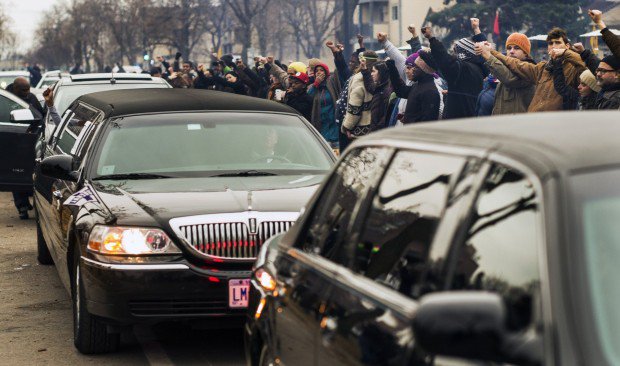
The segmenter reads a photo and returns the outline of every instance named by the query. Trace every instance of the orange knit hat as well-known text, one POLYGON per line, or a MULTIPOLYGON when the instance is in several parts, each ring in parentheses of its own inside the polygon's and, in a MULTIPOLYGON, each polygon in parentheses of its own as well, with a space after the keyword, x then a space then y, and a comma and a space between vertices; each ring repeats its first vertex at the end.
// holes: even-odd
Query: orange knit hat
POLYGON ((512 33, 508 38, 506 42, 506 48, 510 45, 515 45, 520 47, 526 54, 530 55, 531 51, 531 45, 530 41, 526 35, 525 34, 517 33, 512 33))

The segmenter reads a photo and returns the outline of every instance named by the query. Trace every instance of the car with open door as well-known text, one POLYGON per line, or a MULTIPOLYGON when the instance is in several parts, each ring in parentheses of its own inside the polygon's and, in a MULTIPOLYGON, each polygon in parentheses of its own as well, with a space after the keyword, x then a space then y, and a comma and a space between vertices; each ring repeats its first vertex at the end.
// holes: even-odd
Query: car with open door
POLYGON ((616 314, 620 293, 614 281, 618 278, 620 201, 620 145, 616 142, 620 127, 617 112, 532 114, 428 123, 370 134, 351 145, 307 206, 303 215, 287 233, 275 236, 262 247, 254 266, 244 335, 248 365, 469 365, 492 364, 540 365, 618 365, 617 344, 620 339, 620 326, 616 314))
POLYGON ((259 249, 268 238, 288 229, 336 159, 319 133, 290 107, 273 102, 212 91, 185 89, 137 89, 100 92, 84 95, 71 104, 45 146, 43 160, 35 169, 34 179, 39 261, 44 264, 54 264, 73 301, 74 339, 77 349, 83 353, 101 353, 117 350, 120 330, 137 323, 187 319, 217 319, 220 326, 242 323, 247 308, 250 271, 259 249))
POLYGON ((0 191, 32 191, 32 177, 35 160, 35 146, 37 135, 32 131, 31 124, 40 121, 41 116, 36 116, 28 104, 15 95, 4 90, 0 89, 0 157, 0 191))

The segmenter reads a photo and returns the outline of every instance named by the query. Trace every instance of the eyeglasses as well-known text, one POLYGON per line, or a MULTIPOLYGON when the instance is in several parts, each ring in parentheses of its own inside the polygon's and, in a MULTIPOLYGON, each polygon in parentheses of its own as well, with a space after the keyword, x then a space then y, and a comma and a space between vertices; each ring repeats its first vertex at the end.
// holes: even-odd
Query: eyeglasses
POLYGON ((615 72, 617 71, 612 69, 612 70, 600 68, 597 68, 596 71, 596 73, 605 74, 611 72, 615 72))

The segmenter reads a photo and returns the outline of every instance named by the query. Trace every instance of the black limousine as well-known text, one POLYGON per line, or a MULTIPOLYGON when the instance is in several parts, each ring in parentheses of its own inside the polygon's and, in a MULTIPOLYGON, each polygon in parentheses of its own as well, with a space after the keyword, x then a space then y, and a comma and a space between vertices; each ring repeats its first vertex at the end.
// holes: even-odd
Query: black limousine
POLYGON ((39 262, 46 264, 55 263, 61 279, 73 298, 75 345, 83 353, 113 352, 119 344, 119 332, 124 326, 140 322, 188 318, 236 317, 242 320, 247 306, 250 271, 259 249, 268 238, 289 228, 335 161, 332 151, 314 128, 289 107, 273 102, 212 91, 166 89, 95 92, 81 97, 71 105, 48 140, 43 160, 35 167, 34 182, 39 262))
POLYGON ((540 365, 618 365, 620 287, 615 282, 620 276, 620 153, 618 112, 533 114, 430 123, 376 133, 351 145, 295 225, 287 233, 273 237, 261 250, 254 269, 245 335, 248 365, 469 365, 492 364, 540 365))

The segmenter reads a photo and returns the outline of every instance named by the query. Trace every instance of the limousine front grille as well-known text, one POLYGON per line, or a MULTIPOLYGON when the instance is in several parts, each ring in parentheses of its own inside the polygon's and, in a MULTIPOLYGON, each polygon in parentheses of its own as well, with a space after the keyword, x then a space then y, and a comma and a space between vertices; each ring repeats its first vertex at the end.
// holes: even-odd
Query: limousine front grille
POLYGON ((263 213, 252 212, 248 213, 212 215, 205 215, 197 217, 171 219, 171 225, 180 237, 195 251, 205 256, 228 260, 246 260, 250 261, 255 259, 261 246, 271 237, 288 230, 297 218, 298 213, 263 213))

